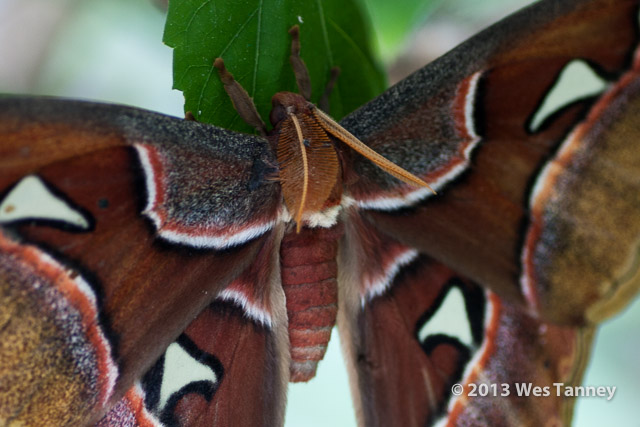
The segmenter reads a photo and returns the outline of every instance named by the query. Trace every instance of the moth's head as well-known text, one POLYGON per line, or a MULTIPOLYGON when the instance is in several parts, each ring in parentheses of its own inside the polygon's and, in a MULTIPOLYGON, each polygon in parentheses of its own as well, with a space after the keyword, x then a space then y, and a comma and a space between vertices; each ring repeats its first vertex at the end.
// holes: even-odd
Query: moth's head
POLYGON ((291 92, 277 92, 272 98, 272 109, 270 115, 270 122, 274 127, 291 114, 296 115, 306 113, 314 106, 301 95, 291 92))

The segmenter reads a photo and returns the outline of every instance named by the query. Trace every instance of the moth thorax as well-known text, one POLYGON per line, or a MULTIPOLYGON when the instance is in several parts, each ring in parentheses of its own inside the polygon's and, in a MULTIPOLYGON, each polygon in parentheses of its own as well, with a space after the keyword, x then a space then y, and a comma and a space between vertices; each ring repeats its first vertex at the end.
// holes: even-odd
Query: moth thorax
POLYGON ((279 177, 286 207, 296 221, 299 229, 305 216, 317 213, 324 209, 340 203, 341 187, 338 183, 340 174, 339 159, 334 145, 329 136, 311 114, 291 114, 281 121, 277 147, 277 154, 279 166, 279 177))
POLYGON ((294 382, 307 381, 314 377, 318 363, 324 357, 337 314, 337 265, 336 261, 338 241, 344 230, 340 225, 329 228, 303 228, 299 234, 294 229, 284 236, 280 250, 282 282, 286 300, 291 357, 290 372, 290 381, 294 382))

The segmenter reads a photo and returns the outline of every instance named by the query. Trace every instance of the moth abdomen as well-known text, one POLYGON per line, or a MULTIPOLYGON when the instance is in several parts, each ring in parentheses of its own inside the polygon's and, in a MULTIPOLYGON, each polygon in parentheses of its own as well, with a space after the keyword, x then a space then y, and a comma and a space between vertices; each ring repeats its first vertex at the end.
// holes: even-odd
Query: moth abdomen
POLYGON ((336 260, 338 240, 342 233, 342 227, 335 226, 330 228, 303 228, 299 234, 293 229, 283 237, 281 249, 281 277, 286 300, 291 359, 290 366, 290 381, 294 382, 307 381, 314 377, 318 362, 324 357, 336 318, 337 312, 337 265, 336 260))

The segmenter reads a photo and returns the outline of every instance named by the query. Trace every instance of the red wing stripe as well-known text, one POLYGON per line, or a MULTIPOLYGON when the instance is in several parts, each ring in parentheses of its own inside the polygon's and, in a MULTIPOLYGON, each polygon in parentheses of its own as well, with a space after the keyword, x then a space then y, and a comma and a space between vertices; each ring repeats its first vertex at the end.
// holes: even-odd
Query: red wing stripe
POLYGON ((468 364, 463 375, 463 380, 462 382, 464 393, 450 400, 448 407, 448 416, 442 419, 436 424, 438 427, 445 426, 457 426, 456 421, 459 416, 464 410, 466 405, 470 398, 467 394, 471 389, 468 385, 472 383, 479 383, 478 375, 482 372, 495 350, 495 341, 500 319, 501 309, 501 303, 496 294, 486 291, 485 326, 485 332, 482 346, 474 355, 472 359, 468 364))
POLYGON ((170 219, 165 208, 165 196, 167 192, 166 183, 167 178, 160 152, 157 147, 143 144, 133 144, 137 151, 144 172, 148 200, 143 213, 151 220, 158 231, 159 236, 168 241, 193 247, 223 249, 243 244, 265 233, 273 228, 277 222, 282 221, 286 214, 282 211, 276 219, 268 221, 256 221, 243 224, 232 223, 222 224, 186 225, 170 219))
POLYGON ((384 294, 391 285, 395 277, 403 266, 408 265, 417 258, 418 254, 416 250, 408 248, 404 248, 383 266, 383 274, 378 276, 367 278, 364 281, 364 293, 361 298, 361 302, 363 307, 367 302, 380 295, 384 294))
MULTIPOLYGON (((476 72, 460 83, 456 96, 453 102, 453 112, 457 132, 464 141, 460 145, 456 154, 445 163, 434 171, 419 176, 437 191, 457 177, 469 167, 472 152, 481 140, 474 126, 474 109, 479 81, 482 76, 482 72, 476 72)), ((383 196, 370 199, 356 200, 357 205, 361 208, 389 211, 410 207, 434 194, 429 189, 404 186, 398 189, 398 196, 383 196)))
POLYGON ((123 427, 162 427, 163 425, 158 421, 156 417, 149 413, 144 404, 145 394, 138 382, 132 387, 131 387, 122 399, 114 406, 108 412, 96 425, 96 427, 110 427, 114 426, 123 427))
POLYGON ((584 121, 577 125, 560 145, 558 151, 545 165, 536 178, 529 200, 529 224, 521 254, 522 272, 520 278, 520 285, 521 291, 529 307, 536 313, 540 312, 539 278, 536 274, 535 265, 540 256, 537 252, 544 250, 545 246, 543 236, 550 227, 550 220, 545 217, 546 211, 553 207, 558 197, 558 187, 562 180, 563 175, 571 165, 584 160, 580 159, 585 149, 585 140, 593 129, 603 125, 598 122, 617 96, 638 77, 638 71, 640 67, 640 49, 635 51, 634 64, 634 69, 623 75, 616 84, 607 90, 592 108, 584 121))
MULTIPOLYGON (((111 347, 100 326, 96 297, 93 291, 86 281, 79 275, 66 269, 50 256, 34 246, 28 246, 14 242, 8 238, 0 230, 0 253, 7 255, 25 271, 30 271, 34 278, 29 281, 32 288, 36 290, 44 286, 49 286, 61 294, 63 301, 53 306, 54 315, 61 313, 63 309, 62 304, 67 303, 81 316, 81 328, 91 349, 95 352, 98 376, 95 381, 98 386, 99 404, 104 408, 112 396, 118 373, 118 369, 111 356, 111 347)), ((79 354, 77 360, 78 364, 86 363, 94 358, 79 354)), ((80 343, 76 343, 78 352, 86 351, 80 343)), ((92 371, 91 365, 81 367, 92 371)), ((75 329, 75 325, 66 325, 71 330, 75 329)), ((46 288, 45 293, 50 294, 50 290, 46 288)), ((72 321, 69 317, 65 316, 68 322, 72 321)))
POLYGON ((243 291, 243 289, 234 287, 233 283, 219 294, 217 298, 221 300, 229 301, 242 308, 247 316, 259 324, 263 325, 268 328, 271 328, 273 323, 271 314, 264 305, 260 304, 257 300, 253 301, 247 293, 243 291))

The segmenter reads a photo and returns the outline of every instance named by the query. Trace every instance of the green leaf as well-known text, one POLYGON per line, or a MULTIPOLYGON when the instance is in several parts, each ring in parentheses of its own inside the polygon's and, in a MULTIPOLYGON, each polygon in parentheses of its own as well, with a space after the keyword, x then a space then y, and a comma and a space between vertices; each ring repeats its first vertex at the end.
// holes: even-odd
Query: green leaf
POLYGON ((191 111, 197 120, 244 132, 255 132, 240 119, 223 88, 213 62, 216 57, 222 57, 227 68, 253 99, 263 119, 267 123, 273 95, 280 91, 297 91, 294 75, 289 60, 291 40, 288 30, 295 24, 300 25, 301 55, 309 70, 312 86, 312 101, 318 101, 329 78, 331 66, 339 66, 342 72, 330 99, 331 114, 338 119, 380 93, 385 87, 385 78, 372 54, 367 24, 359 4, 354 0, 242 0, 231 2, 227 0, 171 0, 164 35, 164 42, 174 48, 174 88, 183 91, 185 98, 185 111, 191 111))

